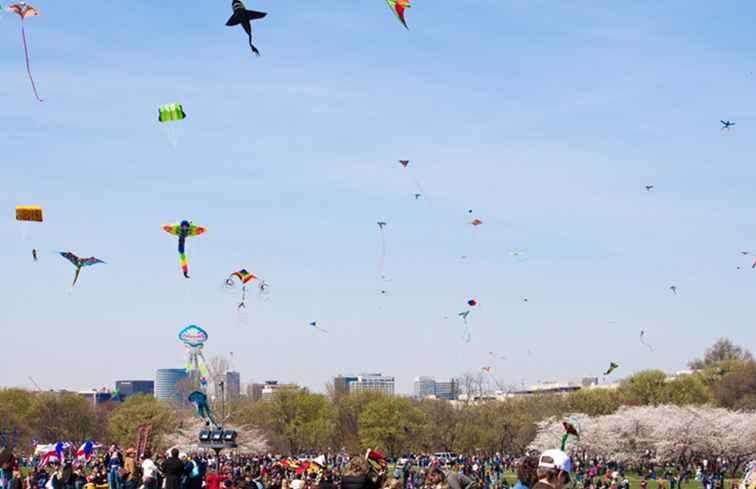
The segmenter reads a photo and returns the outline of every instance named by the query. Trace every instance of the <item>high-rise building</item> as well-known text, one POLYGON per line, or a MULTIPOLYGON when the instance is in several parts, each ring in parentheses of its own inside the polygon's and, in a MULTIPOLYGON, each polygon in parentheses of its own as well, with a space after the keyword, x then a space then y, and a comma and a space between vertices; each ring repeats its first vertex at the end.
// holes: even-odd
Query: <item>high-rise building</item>
POLYGON ((252 383, 247 385, 247 396, 250 400, 254 401, 258 401, 262 399, 262 391, 265 384, 256 383, 252 383))
POLYGON ((238 400, 241 396, 241 390, 240 373, 233 371, 229 371, 226 373, 225 386, 226 401, 234 401, 238 400))
POLYGON ((414 397, 419 398, 433 397, 436 396, 436 382, 434 377, 429 377, 423 376, 415 379, 414 382, 414 397))
POLYGON ((155 382, 152 380, 120 380, 115 382, 115 388, 118 393, 121 400, 124 400, 131 395, 138 394, 142 394, 152 396, 154 395, 155 382))
POLYGON ((247 385, 247 395, 252 401, 269 400, 275 395, 275 393, 283 389, 300 389, 296 384, 281 384, 275 380, 269 380, 264 383, 255 383, 247 385))
POLYGON ((89 391, 82 391, 76 392, 79 396, 94 404, 95 406, 114 400, 110 391, 106 388, 102 388, 98 390, 97 389, 89 391))
POLYGON ((337 394, 346 394, 369 391, 375 391, 382 392, 389 395, 393 395, 395 391, 395 378, 383 375, 379 373, 366 373, 353 376, 339 376, 334 379, 335 390, 337 394))
POLYGON ((452 400, 457 400, 459 396, 459 383, 458 379, 450 379, 443 381, 437 381, 435 384, 436 391, 435 395, 437 399, 452 400))
POLYGON ((156 371, 156 377, 154 387, 154 394, 156 399, 159 400, 183 404, 184 401, 177 387, 177 384, 188 377, 185 369, 160 369, 156 371))

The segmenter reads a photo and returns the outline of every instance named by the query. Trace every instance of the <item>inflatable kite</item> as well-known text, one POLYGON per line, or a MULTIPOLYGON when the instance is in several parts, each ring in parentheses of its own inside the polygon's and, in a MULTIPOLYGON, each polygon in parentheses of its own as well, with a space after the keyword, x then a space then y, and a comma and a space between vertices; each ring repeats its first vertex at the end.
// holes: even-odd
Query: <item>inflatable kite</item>
POLYGON ((167 104, 159 106, 159 122, 164 123, 174 121, 178 121, 182 120, 186 118, 186 114, 183 109, 183 106, 180 104, 174 103, 176 104, 167 104))
POLYGON ((609 375, 620 366, 618 364, 614 362, 610 362, 610 366, 609 367, 603 374, 604 376, 609 375))
POLYGON ((208 403, 207 397, 202 391, 194 391, 188 396, 188 400, 195 406, 197 416, 205 421, 206 426, 213 425, 217 428, 218 426, 214 419, 208 403))
POLYGON ((186 357, 185 372, 192 378, 197 379, 202 386, 206 386, 209 376, 203 352, 204 344, 209 337, 206 331, 200 327, 195 325, 189 325, 181 330, 178 335, 179 340, 185 345, 186 351, 186 357))
POLYGON ((36 206, 16 206, 16 220, 20 221, 43 222, 43 208, 36 206))
POLYGON ((180 260, 180 264, 184 277, 188 279, 188 266, 185 253, 185 242, 187 237, 197 236, 206 232, 206 228, 194 225, 191 221, 184 220, 179 223, 171 225, 163 225, 162 229, 166 232, 175 236, 178 236, 178 251, 180 260))
POLYGON ((94 257, 85 258, 81 258, 71 252, 59 252, 59 254, 70 262, 76 267, 75 276, 71 287, 75 286, 79 276, 81 268, 103 263, 105 262, 94 257))
POLYGON ((408 29, 405 18, 405 10, 411 7, 410 0, 387 0, 387 4, 392 11, 405 28, 408 29))
POLYGON ((32 86, 35 98, 40 102, 44 101, 39 97, 33 77, 30 68, 29 57, 24 24, 24 19, 27 17, 31 17, 40 16, 39 12, 33 7, 23 2, 19 4, 13 4, 7 7, 5 11, 18 14, 21 19, 21 30, 24 49, 26 67, 28 76, 32 86))
POLYGON ((241 25, 248 36, 249 40, 249 45, 254 54, 260 57, 260 54, 256 47, 252 44, 252 38, 251 21, 265 17, 267 13, 249 10, 246 9, 241 0, 233 0, 232 5, 233 13, 227 22, 225 26, 232 26, 241 25))

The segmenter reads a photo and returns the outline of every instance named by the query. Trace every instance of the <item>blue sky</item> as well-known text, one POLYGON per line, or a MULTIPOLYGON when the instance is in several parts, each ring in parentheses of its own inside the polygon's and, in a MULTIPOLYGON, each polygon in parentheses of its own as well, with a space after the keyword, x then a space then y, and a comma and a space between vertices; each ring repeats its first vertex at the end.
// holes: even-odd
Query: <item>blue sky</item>
POLYGON ((18 18, 5 14, 0 18, 1 123, 0 206, 8 211, 0 226, 2 360, 0 386, 30 386, 29 375, 45 388, 93 388, 124 378, 151 378, 157 368, 181 366, 183 353, 175 335, 185 324, 197 323, 209 331, 208 356, 233 353, 244 382, 272 379, 297 382, 318 390, 337 373, 378 371, 397 376, 400 391, 409 392, 415 375, 447 377, 493 364, 496 377, 506 384, 598 376, 612 360, 621 364, 617 377, 648 367, 676 371, 721 335, 754 350, 756 341, 751 315, 756 279, 740 249, 756 251, 753 146, 755 76, 751 25, 756 6, 746 2, 587 2, 540 0, 414 1, 405 32, 381 0, 350 2, 251 1, 248 6, 270 13, 254 25, 260 58, 252 57, 242 30, 225 27, 231 2, 149 2, 85 4, 39 1, 34 4, 43 15, 26 21, 33 70, 44 104, 35 102, 25 73, 18 18), (272 284, 268 300, 251 299, 246 322, 235 314, 235 298, 220 287, 227 274, 244 266, 272 284), (210 230, 187 243, 191 280, 180 277, 175 240, 159 227, 185 217, 210 230), (109 262, 84 271, 72 291, 73 267, 54 253, 62 249, 109 262), (158 104, 182 102, 189 117, 166 132, 156 121, 158 104), (12 218, 18 204, 44 205, 46 223, 24 228, 12 218), (456 317, 471 296, 481 303, 470 315, 471 343, 462 341, 463 325, 456 317), (378 220, 387 220, 385 271, 391 282, 380 281, 378 220), (415 183, 396 161, 406 159, 425 196, 414 201, 415 183), (641 329, 657 350, 649 353, 637 340, 641 329), (719 119, 738 121, 732 132, 719 131, 719 119), (468 209, 485 224, 472 231, 468 209), (330 334, 319 334, 306 326, 313 319, 330 334), (488 358, 491 350, 509 357, 505 362, 488 358), (33 263, 30 248, 40 249, 41 261, 33 263))

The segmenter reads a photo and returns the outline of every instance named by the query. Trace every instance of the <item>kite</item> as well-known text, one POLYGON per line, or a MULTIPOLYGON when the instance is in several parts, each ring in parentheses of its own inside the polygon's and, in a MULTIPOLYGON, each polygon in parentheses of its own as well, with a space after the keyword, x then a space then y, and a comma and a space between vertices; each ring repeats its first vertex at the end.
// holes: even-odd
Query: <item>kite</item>
POLYGON ((482 224, 483 223, 480 219, 476 218, 471 221, 470 220, 470 224, 474 226, 478 226, 482 224))
POLYGON ((39 97, 33 77, 30 68, 29 57, 24 25, 24 19, 27 17, 33 17, 41 15, 35 8, 30 5, 27 5, 24 1, 19 4, 13 4, 7 7, 5 11, 18 14, 21 19, 21 30, 25 56, 25 60, 27 72, 35 97, 40 102, 44 101, 39 97))
POLYGON ((43 222, 43 208, 36 206, 16 206, 16 220, 21 221, 39 222, 43 222))
POLYGON ((249 46, 255 55, 260 56, 260 54, 256 47, 252 43, 252 38, 251 21, 265 17, 267 13, 249 10, 246 9, 241 0, 233 0, 232 3, 233 14, 226 23, 226 26, 232 26, 241 25, 248 36, 249 40, 249 46))
POLYGON ((493 367, 489 366, 486 366, 482 367, 482 372, 489 374, 491 374, 493 370, 493 367))
POLYGON ((328 331, 318 326, 316 321, 313 321, 309 323, 309 326, 323 333, 328 333, 328 331))
POLYGON ((159 106, 159 117, 158 119, 160 123, 166 123, 172 121, 179 121, 185 119, 186 115, 181 104, 176 103, 172 104, 167 104, 159 106))
POLYGON ((728 131, 737 123, 726 120, 728 121, 723 120, 720 120, 722 126, 721 130, 728 130, 728 131))
POLYGON ((405 168, 407 168, 410 162, 409 160, 399 160, 399 163, 405 168))
POLYGON ((609 375, 620 366, 618 364, 614 362, 610 362, 610 366, 609 367, 603 374, 604 376, 609 375))
POLYGON ((410 160, 398 160, 402 167, 406 170, 414 184, 416 188, 414 195, 415 200, 418 200, 424 193, 423 187, 418 180, 414 175, 411 169, 409 168, 410 160))
POLYGON ((388 466, 387 462, 383 454, 376 450, 368 449, 365 456, 368 463, 368 477, 375 485, 386 474, 388 466))
POLYGON ((641 330, 640 335, 640 343, 648 348, 650 349, 648 350, 654 351, 654 349, 650 344, 646 343, 644 338, 645 334, 645 330, 641 330))
POLYGON ((740 251, 740 254, 744 255, 742 256, 746 256, 752 253, 748 251, 740 251))
POLYGON ((677 287, 673 285, 668 288, 671 290, 676 296, 677 294, 677 287))
POLYGON ((410 0, 387 0, 387 4, 392 11, 405 28, 408 29, 405 18, 405 10, 411 7, 410 0))
POLYGON ((188 397, 188 401, 195 405, 197 416, 205 421, 206 426, 210 426, 211 422, 217 429, 218 425, 214 419, 208 403, 207 397, 202 391, 193 391, 188 397))
POLYGON ((654 187, 654 185, 646 185, 645 188, 647 192, 650 192, 654 187))
POLYGON ((417 200, 423 195, 420 193, 415 193, 414 196, 415 200, 417 200))
POLYGON ((490 353, 489 351, 489 356, 498 360, 506 360, 506 356, 502 355, 498 355, 491 351, 490 353))
POLYGON ((463 319, 464 325, 465 326, 463 336, 465 343, 470 343, 471 339, 471 332, 469 328, 468 319, 467 319, 470 313, 470 309, 462 312, 458 313, 458 316, 463 319))
POLYGON ((188 274, 188 266, 185 253, 185 241, 187 237, 197 236, 206 232, 206 228, 194 225, 191 221, 184 220, 179 223, 171 225, 163 225, 162 228, 165 232, 179 237, 178 246, 178 250, 180 261, 180 265, 185 278, 190 278, 188 274))
POLYGON ((85 258, 81 258, 71 252, 58 252, 61 256, 71 262, 76 268, 75 276, 71 287, 75 286, 78 279, 81 268, 91 266, 96 264, 105 263, 105 262, 94 257, 85 258))
POLYGON ((565 451, 567 443, 571 435, 575 437, 575 438, 579 438, 579 429, 576 422, 572 420, 563 420, 562 424, 565 430, 561 440, 561 450, 565 451))
POLYGON ((185 345, 186 351, 186 356, 185 371, 190 378, 198 380, 201 386, 206 386, 209 375, 203 352, 204 344, 209 337, 206 331, 200 327, 195 325, 189 325, 181 330, 178 335, 179 340, 185 345))
POLYGON ((476 299, 469 299, 467 302, 468 305, 472 307, 479 305, 476 299))
POLYGON ((35 249, 33 249, 32 252, 33 259, 35 262, 38 261, 37 250, 35 249))
MULTIPOLYGON (((250 273, 246 269, 242 269, 232 273, 225 281, 226 286, 229 288, 233 288, 235 284, 234 278, 238 279, 242 286, 242 295, 241 302, 238 304, 237 309, 246 308, 246 291, 247 283, 253 280, 257 280, 258 277, 250 273)), ((267 285, 263 280, 259 287, 262 294, 264 285, 267 289, 267 285)))
POLYGON ((386 253, 386 245, 384 229, 388 222, 382 221, 378 221, 377 224, 379 228, 381 243, 381 256, 379 262, 379 270, 381 278, 385 278, 384 272, 384 268, 386 253))

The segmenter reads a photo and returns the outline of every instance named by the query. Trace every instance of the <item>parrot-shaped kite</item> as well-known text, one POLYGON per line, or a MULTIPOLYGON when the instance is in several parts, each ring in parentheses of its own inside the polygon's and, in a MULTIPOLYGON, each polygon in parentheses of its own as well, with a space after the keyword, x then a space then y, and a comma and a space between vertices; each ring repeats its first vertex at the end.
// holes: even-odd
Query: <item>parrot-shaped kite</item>
POLYGON ((179 237, 178 246, 178 251, 180 260, 180 264, 184 277, 188 279, 188 266, 185 253, 185 241, 187 237, 197 236, 206 232, 206 228, 194 225, 191 221, 184 220, 179 223, 171 225, 163 225, 162 228, 165 232, 179 237))
POLYGON ((105 263, 105 262, 94 257, 85 258, 81 258, 71 252, 59 252, 61 256, 69 261, 76 267, 75 276, 72 285, 73 288, 75 286, 79 276, 81 268, 84 267, 91 266, 96 264, 105 263))
POLYGON ((406 29, 408 29, 405 18, 405 10, 411 7, 410 0, 386 0, 389 7, 396 16, 399 21, 403 24, 406 29))

